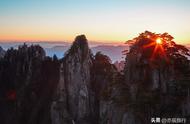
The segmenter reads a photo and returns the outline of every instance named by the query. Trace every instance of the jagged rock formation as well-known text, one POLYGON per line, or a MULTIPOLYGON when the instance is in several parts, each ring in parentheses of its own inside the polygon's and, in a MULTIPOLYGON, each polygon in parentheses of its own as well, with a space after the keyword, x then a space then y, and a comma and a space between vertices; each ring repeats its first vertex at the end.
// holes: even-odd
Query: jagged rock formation
MULTIPOLYGON (((131 50, 127 55, 127 61, 125 70, 126 84, 128 85, 132 102, 137 105, 134 107, 139 106, 139 108, 134 111, 141 113, 141 116, 145 116, 144 117, 143 123, 148 123, 150 118, 155 116, 162 117, 186 117, 188 120, 189 115, 187 111, 186 115, 182 112, 184 108, 182 106, 182 102, 186 103, 186 110, 189 110, 190 108, 187 107, 189 103, 188 103, 187 99, 189 99, 189 86, 187 77, 190 75, 190 70, 189 62, 186 58, 179 54, 178 49, 183 48, 183 47, 175 45, 170 48, 170 46, 163 46, 165 50, 164 52, 156 51, 155 53, 155 47, 160 47, 155 45, 149 48, 143 47, 156 41, 150 39, 142 38, 135 44, 131 50), (174 48, 176 51, 176 53, 169 50, 174 48), (180 80, 181 78, 186 80, 180 80), (185 83, 186 87, 183 87, 185 83), (179 102, 178 100, 182 100, 179 102)), ((185 47, 182 51, 186 51, 185 47)), ((135 118, 139 118, 137 114, 135 118)))
MULTIPOLYGON (((153 47, 147 48, 142 46, 156 41, 145 38, 140 39, 136 38, 138 42, 132 46, 126 57, 125 66, 124 71, 120 72, 107 56, 99 52, 93 56, 89 48, 87 40, 84 35, 77 36, 71 47, 62 59, 58 60, 56 56, 52 58, 45 56, 44 50, 39 46, 29 46, 24 45, 19 47, 18 50, 12 48, 8 50, 0 60, 0 104, 1 108, 0 115, 0 123, 7 124, 149 124, 152 117, 185 117, 187 120, 190 116, 190 97, 189 93, 190 85, 189 86, 190 67, 189 60, 178 52, 176 46, 166 49, 166 55, 172 61, 168 61, 160 55, 160 51, 152 60, 153 47)), ((183 53, 187 53, 186 48, 179 46, 183 53)))
POLYGON ((101 113, 100 117, 104 117, 104 120, 99 122, 102 124, 147 124, 151 123, 151 118, 158 117, 168 117, 172 118, 181 117, 186 118, 186 123, 189 123, 189 109, 189 100, 190 96, 189 94, 190 84, 189 86, 190 65, 189 61, 182 55, 180 53, 188 54, 186 49, 181 46, 174 45, 174 47, 166 49, 165 53, 159 52, 154 50, 154 46, 149 47, 151 48, 143 47, 155 42, 156 41, 145 38, 140 37, 135 44, 131 48, 129 52, 126 57, 126 63, 124 71, 124 75, 118 79, 118 75, 114 78, 119 80, 111 80, 116 83, 109 86, 109 97, 105 100, 100 108, 101 113), (177 52, 181 50, 180 48, 186 52, 177 52), (174 48, 176 52, 169 50, 174 48), (152 58, 152 53, 155 55, 152 58))
POLYGON ((82 36, 77 36, 73 44, 63 59, 60 70, 60 79, 58 87, 58 97, 57 101, 53 102, 52 107, 52 120, 56 120, 52 123, 54 124, 69 123, 84 124, 88 124, 92 123, 91 121, 93 113, 93 105, 92 107, 93 97, 91 88, 90 73, 90 69, 92 65, 92 56, 88 46, 87 40, 85 36, 81 35, 82 36), (56 110, 57 108, 61 108, 61 110, 56 110))
POLYGON ((16 50, 12 48, 8 50, 5 54, 3 58, 0 62, 0 81, 1 103, 1 107, 4 108, 0 113, 1 117, 0 122, 4 124, 46 124, 51 123, 50 116, 50 104, 51 98, 55 88, 56 83, 59 78, 59 73, 55 72, 59 67, 58 63, 50 58, 45 57, 45 53, 43 49, 39 46, 32 46, 28 47, 24 44, 25 45, 21 46, 16 50))
POLYGON ((95 91, 96 98, 95 101, 96 101, 95 105, 97 113, 96 112, 97 119, 95 120, 98 120, 97 124, 100 123, 100 124, 103 123, 107 122, 108 119, 107 114, 109 110, 108 101, 111 95, 110 92, 112 90, 110 86, 114 84, 114 80, 118 73, 116 68, 112 63, 111 65, 111 61, 109 57, 99 52, 97 52, 94 58, 91 76, 92 77, 91 79, 93 86, 92 84, 93 91, 95 91))

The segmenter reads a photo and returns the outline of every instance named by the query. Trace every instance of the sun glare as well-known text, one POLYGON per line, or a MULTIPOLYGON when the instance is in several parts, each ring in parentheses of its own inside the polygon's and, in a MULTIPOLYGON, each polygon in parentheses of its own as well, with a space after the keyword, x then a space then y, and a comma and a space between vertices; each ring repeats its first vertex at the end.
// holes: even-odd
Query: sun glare
POLYGON ((156 41, 157 44, 162 44, 162 40, 159 38, 157 38, 156 41))

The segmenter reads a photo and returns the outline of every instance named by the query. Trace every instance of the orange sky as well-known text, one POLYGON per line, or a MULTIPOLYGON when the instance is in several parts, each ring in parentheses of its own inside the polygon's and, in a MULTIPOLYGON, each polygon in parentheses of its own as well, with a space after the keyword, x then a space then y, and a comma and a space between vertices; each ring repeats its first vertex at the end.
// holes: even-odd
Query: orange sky
POLYGON ((183 0, 179 1, 175 0, 167 0, 169 1, 162 0, 158 1, 146 0, 136 0, 132 1, 126 0, 120 0, 116 1, 112 0, 106 0, 104 1, 98 0, 95 2, 84 0, 73 0, 69 1, 63 0, 57 0, 53 1, 49 0, 35 0, 31 1, 19 0, 4 0, 0 2, 0 41, 11 40, 18 41, 22 40, 43 41, 73 41, 76 35, 81 34, 85 34, 90 41, 113 42, 124 42, 137 36, 138 34, 147 30, 158 33, 162 33, 167 32, 173 36, 178 43, 186 44, 190 43, 190 26, 188 26, 190 21, 190 2, 187 0, 183 0))

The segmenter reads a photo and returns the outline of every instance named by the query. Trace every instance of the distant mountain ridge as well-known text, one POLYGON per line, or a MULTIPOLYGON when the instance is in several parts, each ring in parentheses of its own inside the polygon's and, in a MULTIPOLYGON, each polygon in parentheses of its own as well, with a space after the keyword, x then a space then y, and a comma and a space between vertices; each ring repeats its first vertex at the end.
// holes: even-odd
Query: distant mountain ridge
POLYGON ((100 46, 93 47, 91 48, 94 54, 100 51, 104 54, 108 56, 109 56, 112 61, 112 62, 124 60, 124 55, 122 54, 122 50, 123 51, 129 48, 129 47, 125 45, 121 46, 123 45, 118 46, 110 45, 98 45, 100 46))
MULTIPOLYGON (((122 50, 128 49, 128 46, 124 44, 123 45, 107 43, 96 42, 92 41, 93 42, 89 42, 89 46, 94 54, 97 52, 101 51, 104 54, 108 55, 113 62, 123 60, 122 50)), ((53 57, 52 56, 55 54, 58 58, 62 58, 67 50, 70 48, 71 44, 72 43, 66 42, 26 42, 27 45, 39 45, 43 47, 47 54, 47 56, 53 57)), ((17 49, 19 45, 21 45, 25 42, 0 42, 0 46, 2 46, 2 48, 6 50, 12 47, 17 49)))
MULTIPOLYGON (((117 61, 121 61, 124 60, 122 53, 123 50, 129 49, 130 48, 126 45, 125 44, 121 45, 114 45, 110 43, 93 42, 89 42, 89 46, 94 54, 99 51, 100 51, 104 54, 108 55, 112 61, 113 62, 117 61)), ((46 52, 48 56, 52 57, 55 54, 58 58, 62 58, 67 50, 70 48, 71 44, 72 43, 66 42, 28 42, 27 45, 38 44, 43 47, 46 52)), ((1 45, 3 49, 6 50, 11 47, 16 48, 18 48, 18 46, 23 44, 23 42, 0 42, 0 47, 1 45)), ((190 44, 186 45, 189 50, 190 48, 190 44)))
MULTIPOLYGON (((117 61, 124 60, 122 53, 122 51, 126 50, 127 48, 128 50, 128 46, 124 45, 123 46, 121 45, 117 46, 111 45, 99 45, 97 46, 91 47, 91 49, 93 53, 94 54, 100 51, 101 52, 106 55, 108 55, 113 62, 117 61)), ((46 48, 45 50, 47 54, 47 55, 52 56, 55 54, 59 58, 63 57, 64 53, 68 50, 70 46, 55 46, 51 48, 46 48)))
MULTIPOLYGON (((95 54, 100 51, 101 52, 104 54, 109 56, 113 63, 117 62, 118 61, 123 61, 124 59, 124 55, 122 55, 122 51, 130 48, 126 45, 111 45, 107 44, 109 45, 102 45, 92 46, 90 47, 93 53, 94 54, 95 54)), ((60 43, 62 44, 56 44, 60 42, 53 42, 55 43, 49 42, 42 42, 44 43, 36 42, 31 42, 28 44, 35 43, 40 43, 43 47, 46 52, 47 56, 49 56, 53 57, 53 55, 55 55, 59 58, 62 58, 67 50, 70 48, 71 44, 70 44, 66 42, 62 42, 60 43), (56 46, 52 46, 53 43, 53 45, 57 45, 56 46), (50 44, 51 44, 51 45, 47 45, 50 44), (49 48, 46 48, 47 47, 49 48)), ((4 47, 8 49, 9 48, 13 45, 12 47, 18 47, 23 42, 17 42, 15 43, 0 43, 4 47)), ((5 50, 1 47, 0 48, 0 57, 1 57, 5 54, 5 50)), ((186 45, 188 49, 190 49, 190 45, 186 45)), ((188 58, 190 59, 189 56, 188 58)))

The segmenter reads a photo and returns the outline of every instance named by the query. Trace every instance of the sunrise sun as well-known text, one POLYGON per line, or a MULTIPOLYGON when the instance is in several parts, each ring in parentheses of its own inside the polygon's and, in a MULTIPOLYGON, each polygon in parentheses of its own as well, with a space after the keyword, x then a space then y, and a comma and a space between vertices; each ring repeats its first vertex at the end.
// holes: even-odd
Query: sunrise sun
POLYGON ((157 44, 162 44, 162 40, 159 38, 157 38, 156 41, 157 44))

